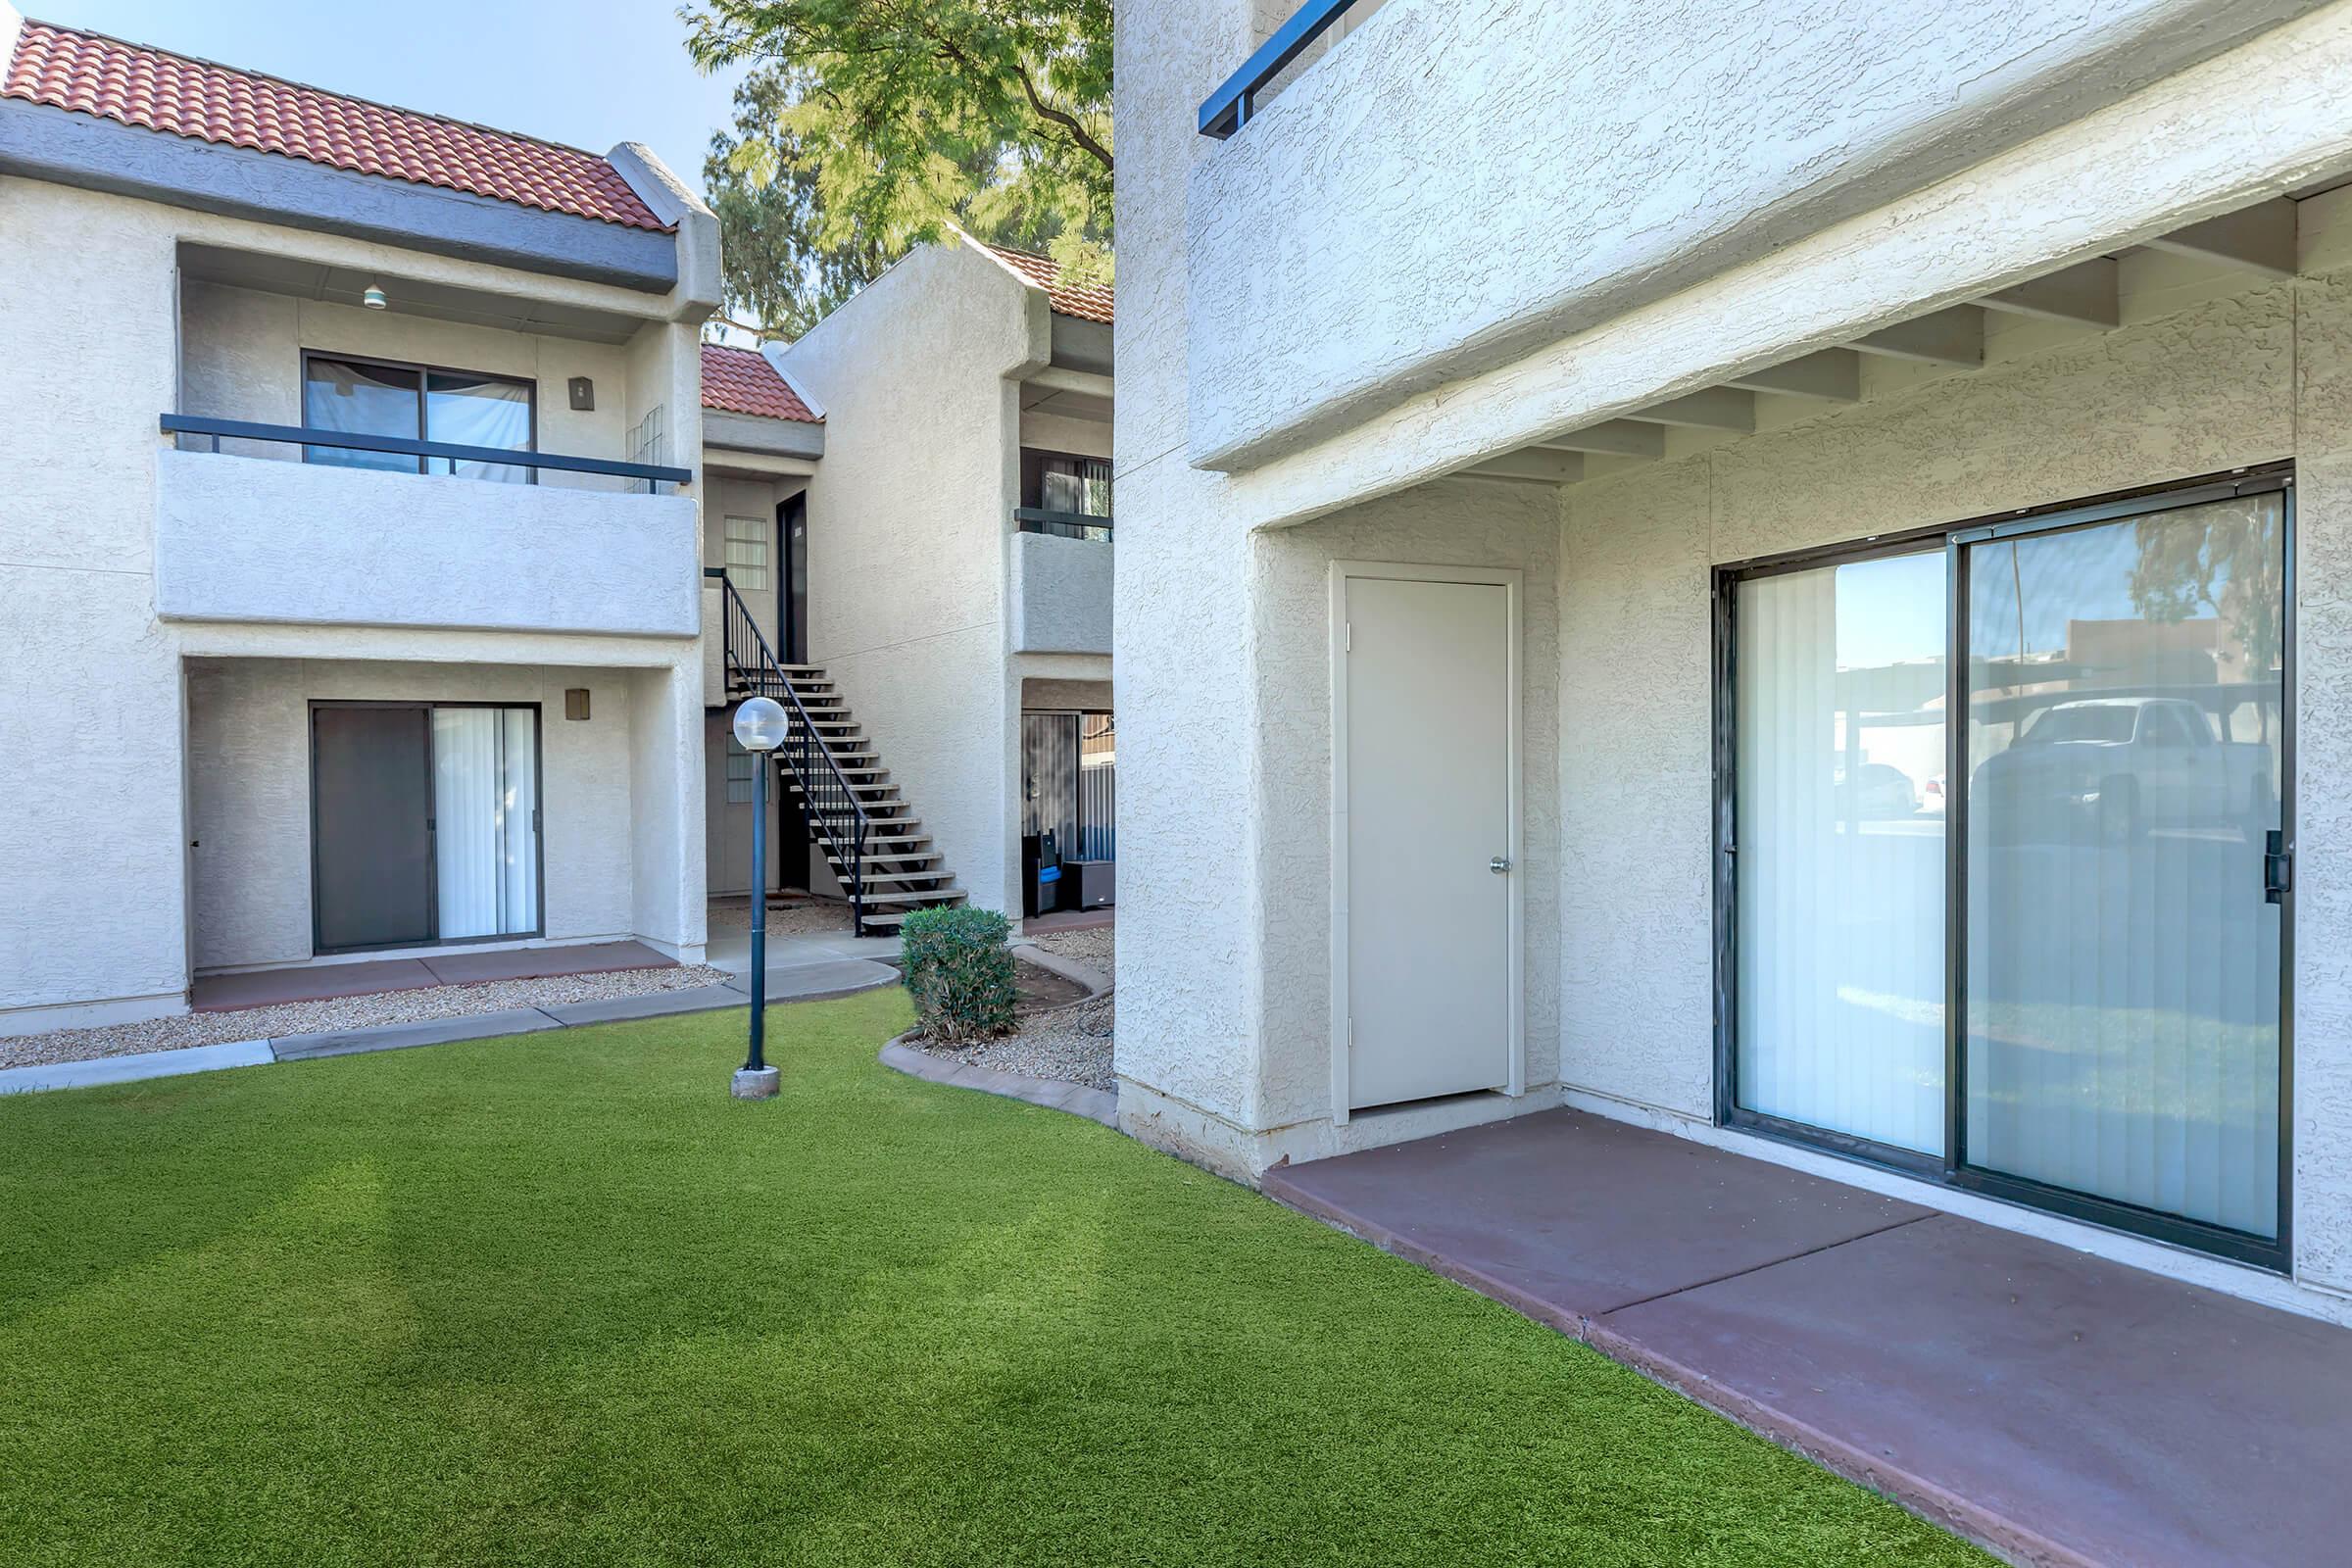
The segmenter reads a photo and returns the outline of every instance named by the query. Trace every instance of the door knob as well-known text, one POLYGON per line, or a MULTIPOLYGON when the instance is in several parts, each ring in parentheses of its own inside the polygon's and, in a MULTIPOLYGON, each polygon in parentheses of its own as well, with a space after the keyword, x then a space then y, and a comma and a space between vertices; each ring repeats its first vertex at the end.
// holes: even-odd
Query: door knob
POLYGON ((1505 856, 1495 856, 1491 858, 1489 864, 1490 871, 1497 875, 1506 874, 1512 869, 1512 861, 1505 856))

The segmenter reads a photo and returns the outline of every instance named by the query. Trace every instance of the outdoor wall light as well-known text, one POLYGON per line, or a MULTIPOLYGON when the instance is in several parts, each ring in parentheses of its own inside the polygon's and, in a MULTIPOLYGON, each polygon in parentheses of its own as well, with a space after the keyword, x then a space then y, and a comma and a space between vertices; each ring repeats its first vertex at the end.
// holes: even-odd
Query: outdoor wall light
POLYGON ((754 696, 740 705, 732 722, 733 733, 739 744, 756 758, 754 766, 752 870, 749 884, 751 931, 749 1047, 746 1064, 733 1075, 730 1092, 734 1098, 752 1100, 774 1098, 780 1086, 780 1071, 763 1062, 765 989, 766 834, 768 767, 767 758, 786 738, 789 720, 782 706, 768 697, 754 696))
POLYGON ((371 283, 365 290, 362 296, 362 303, 368 309, 381 311, 388 308, 388 297, 380 285, 371 283))

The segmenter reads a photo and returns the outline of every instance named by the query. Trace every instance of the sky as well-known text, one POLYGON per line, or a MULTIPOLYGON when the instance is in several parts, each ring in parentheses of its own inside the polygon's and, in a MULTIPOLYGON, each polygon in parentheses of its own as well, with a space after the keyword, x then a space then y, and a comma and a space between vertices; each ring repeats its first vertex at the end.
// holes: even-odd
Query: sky
POLYGON ((345 94, 566 143, 601 154, 624 139, 647 143, 683 180, 699 190, 710 136, 728 122, 735 73, 706 78, 686 56, 674 0, 410 0, 384 9, 284 0, 12 0, 18 10, 37 20, 81 27, 345 94))

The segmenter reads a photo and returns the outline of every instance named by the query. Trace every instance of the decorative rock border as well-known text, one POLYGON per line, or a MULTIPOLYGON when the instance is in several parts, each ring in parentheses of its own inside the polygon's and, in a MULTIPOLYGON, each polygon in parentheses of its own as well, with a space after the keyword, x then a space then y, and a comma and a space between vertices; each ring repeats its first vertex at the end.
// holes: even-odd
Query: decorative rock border
POLYGON ((884 1045, 878 1057, 883 1064, 914 1078, 1021 1101, 1048 1108, 1066 1111, 1109 1127, 1116 1127, 1117 1102, 1116 1094, 1062 1080, 1046 1079, 946 1060, 906 1045, 915 1032, 910 1031, 884 1045))
MULTIPOLYGON (((1117 1125, 1117 1094, 1058 1079, 1047 1079, 944 1059, 908 1045, 917 1032, 909 1031, 885 1044, 878 1056, 883 1064, 914 1078, 994 1095, 1071 1113, 1115 1129, 1117 1125)), ((1110 983, 1093 967, 1016 941, 1012 950, 1016 957, 1085 987, 1088 994, 1080 1002, 1097 1000, 1113 989, 1110 983)))

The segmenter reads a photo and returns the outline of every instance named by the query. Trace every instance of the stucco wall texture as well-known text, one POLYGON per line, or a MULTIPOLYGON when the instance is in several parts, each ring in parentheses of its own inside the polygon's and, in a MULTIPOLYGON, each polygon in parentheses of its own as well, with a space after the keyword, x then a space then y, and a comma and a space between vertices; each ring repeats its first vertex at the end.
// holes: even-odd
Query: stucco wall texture
POLYGON ((540 707, 545 934, 550 941, 627 936, 632 930, 631 778, 631 671, 606 669, 319 661, 193 659, 187 662, 192 905, 197 969, 301 960, 312 956, 309 710, 312 701, 437 701, 534 704, 540 707), (564 691, 581 686, 591 694, 591 718, 565 720, 564 691))
POLYGON ((972 245, 921 246, 792 346, 783 365, 827 412, 826 452, 808 487, 810 657, 836 680, 886 767, 974 906, 1004 908, 1017 894, 1017 706, 1007 679, 1009 537, 1017 495, 1018 379, 1046 363, 1049 327, 1043 297, 972 245))
POLYGON ((1787 0, 1774 4, 1562 6, 1536 0, 1389 5, 1291 84, 1190 177, 1190 447, 1194 461, 1220 468, 1256 464, 1441 382, 1485 369, 1967 168, 2318 5, 2319 0, 1963 0, 1896 12, 1848 0, 1787 0))
POLYGON ((420 484, 416 475, 202 452, 164 451, 157 456, 156 613, 167 618, 431 626, 688 637, 701 631, 697 504, 688 496, 594 492, 441 476, 420 484))
MULTIPOLYGON (((2137 251, 2124 259, 2124 325, 2111 332, 1995 319, 1981 371, 1871 365, 1860 406, 1771 406, 1756 435, 1671 438, 1666 459, 1552 492, 1452 479, 1332 510, 1467 451, 1454 392, 1533 434, 1573 400, 1543 376, 1478 370, 1493 344, 1478 322, 1542 318, 1541 291, 1566 285, 1623 315, 1603 284, 1632 252, 1512 234, 1511 224, 1579 224, 1578 205, 1462 198, 1478 160, 1442 154, 1460 124, 1525 163, 1585 133, 1566 124, 1494 134, 1549 90, 1500 90, 1589 50, 1521 48, 1543 7, 1396 1, 1296 80, 1240 138, 1219 144, 1191 133, 1190 112, 1266 31, 1262 5, 1122 6, 1117 621, 1122 787, 1121 1119, 1133 1132, 1237 1174, 1347 1146, 1327 1119, 1329 667, 1323 575, 1333 558, 1516 564, 1528 570, 1527 699, 1557 704, 1554 722, 1529 731, 1529 862, 1557 845, 1528 904, 1529 1109, 1564 1098, 2302 1310, 2352 1320, 2352 812, 2339 782, 2352 765, 2352 285, 2335 196, 2303 202, 2303 278, 2266 286, 2137 251), (2292 989, 2294 1276, 2291 1282, 1713 1128, 1711 577, 1716 564, 2292 459, 2296 468, 2297 851, 2292 989), (1348 414, 1366 387, 1396 388, 1441 361, 1450 381, 1420 417, 1348 414), (1329 415, 1339 432, 1250 474, 1197 467, 1236 438, 1274 452, 1329 415), (1480 220, 1365 237, 1438 200, 1480 220), (1252 533, 1298 511, 1253 493, 1277 469, 1318 521, 1252 533), (1475 90, 1478 114, 1401 108, 1475 90)), ((1891 99, 1948 142, 1901 166, 1901 136, 1881 141, 1877 179, 2017 139, 1975 117, 1997 99, 2101 167, 2180 148, 2161 175, 2175 210, 2254 198, 2190 156, 2211 138, 2168 81, 2135 98, 2123 93, 2218 49, 2206 73, 2276 53, 2272 21, 2312 7, 2240 8, 2193 38, 2210 6, 2080 5, 2033 21, 1992 3, 1885 28, 1912 54, 1984 64, 1995 36, 2043 38, 2077 61, 2115 46, 2117 71, 2061 81, 2040 56, 2004 61, 1982 82, 1888 83, 1891 99), (2087 124, 2079 117, 2112 97, 2131 110, 2087 124)), ((1618 19, 1628 27, 1768 26, 1774 48, 1688 53, 1700 75, 1747 63, 1718 87, 1825 129, 1789 156, 1794 199, 1863 141, 1870 107, 1827 105, 1761 57, 1823 60, 1863 13, 1828 5, 1618 19)), ((2094 238, 2100 208, 1994 205, 1970 171, 1923 193, 2024 257, 2055 226, 2094 238)), ((1610 367, 1635 364, 1648 323, 1696 339, 1757 263, 1584 336, 1610 367)), ((1700 204, 1760 245, 1791 211, 1752 183, 1738 201, 1700 204)), ((1705 193, 1689 148, 1650 172, 1661 193, 1705 193)), ((2318 149, 2336 131, 2306 97, 2287 131, 2318 149)), ((1901 215, 1877 186, 1879 207, 1829 233, 1873 236, 1901 215)), ((1662 123, 1630 132, 1634 166, 1667 146, 1662 123)), ((2139 188, 2116 194, 2119 226, 2143 225, 2139 188)), ((1745 253, 1685 235, 1710 270, 1745 253)), ((1646 247, 1666 231, 1635 221, 1611 243, 1646 247)), ((2328 33, 2341 6, 2293 24, 2328 33)), ((1635 46, 1606 27, 1597 59, 1635 46)), ((1443 1124, 1414 1112, 1390 1137, 1443 1124)))
MULTIPOLYGON (((182 406, 180 243, 189 242, 645 320, 623 355, 613 400, 670 399, 676 451, 699 451, 699 362, 692 326, 665 318, 671 300, 12 177, 0 181, 0 388, 26 438, 0 446, 0 751, 10 761, 0 800, 0 1031, 180 1011, 198 943, 191 921, 189 773, 182 652, 242 644, 289 656, 362 657, 388 638, 404 659, 529 665, 568 639, 542 629, 500 634, 158 620, 156 613, 157 415, 182 406)), ((228 399, 285 399, 298 374, 275 324, 268 352, 242 369, 207 355, 208 331, 225 320, 218 299, 191 312, 197 384, 228 399)), ((689 640, 610 637, 584 662, 640 666, 699 716, 699 668, 689 640)), ((700 951, 702 867, 699 844, 667 876, 680 892, 657 928, 635 933, 700 951)), ((700 739, 682 732, 678 753, 654 770, 693 778, 691 837, 700 838, 700 739)), ((270 945, 272 916, 244 912, 222 928, 222 942, 270 945)), ((475 368, 509 368, 476 353, 496 333, 463 343, 418 327, 475 368)), ((283 324, 288 311, 246 300, 250 318, 283 324)), ((694 529, 685 521, 681 554, 692 562, 694 529)))

